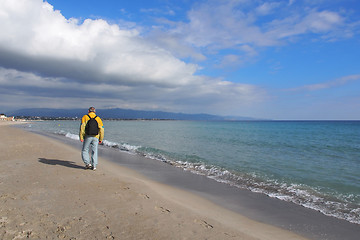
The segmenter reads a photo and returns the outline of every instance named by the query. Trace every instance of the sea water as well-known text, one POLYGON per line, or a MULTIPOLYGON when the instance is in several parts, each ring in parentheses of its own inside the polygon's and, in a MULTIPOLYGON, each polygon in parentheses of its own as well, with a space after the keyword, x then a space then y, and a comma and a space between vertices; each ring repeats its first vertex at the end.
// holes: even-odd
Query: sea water
MULTIPOLYGON (((150 159, 155 159, 197 174, 200 174, 224 183, 262 193, 274 198, 292 202, 350 222, 360 224, 360 121, 248 121, 232 122, 182 121, 108 121, 104 120, 105 131, 104 146, 133 154, 141 154, 150 159)), ((45 121, 27 124, 27 128, 63 135, 74 140, 78 140, 80 121, 45 121)))

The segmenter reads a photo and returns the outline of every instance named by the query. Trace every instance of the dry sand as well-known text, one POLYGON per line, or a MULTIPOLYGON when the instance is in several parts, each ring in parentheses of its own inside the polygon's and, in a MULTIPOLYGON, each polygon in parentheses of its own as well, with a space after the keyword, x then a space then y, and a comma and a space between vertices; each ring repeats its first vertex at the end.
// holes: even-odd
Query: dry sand
POLYGON ((245 217, 225 209, 191 193, 149 180, 137 172, 120 166, 100 157, 98 171, 84 170, 79 148, 66 145, 54 139, 11 127, 6 123, 0 123, 1 142, 0 147, 0 239, 145 239, 260 239, 304 239, 294 233, 251 220, 245 217))

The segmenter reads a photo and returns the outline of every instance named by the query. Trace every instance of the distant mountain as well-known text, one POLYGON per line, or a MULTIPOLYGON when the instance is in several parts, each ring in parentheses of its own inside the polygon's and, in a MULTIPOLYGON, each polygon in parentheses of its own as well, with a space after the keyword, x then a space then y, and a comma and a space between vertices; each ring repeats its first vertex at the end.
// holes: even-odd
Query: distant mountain
MULTIPOLYGON (((97 109, 96 111, 98 115, 105 119, 153 119, 176 120, 202 120, 211 121, 234 120, 254 120, 256 119, 245 117, 238 117, 222 116, 206 114, 193 114, 177 113, 158 111, 150 111, 136 110, 126 109, 115 108, 111 109, 97 109)), ((11 116, 46 117, 53 117, 80 118, 87 113, 87 109, 61 109, 39 108, 31 108, 27 109, 23 109, 17 110, 7 114, 11 116)))

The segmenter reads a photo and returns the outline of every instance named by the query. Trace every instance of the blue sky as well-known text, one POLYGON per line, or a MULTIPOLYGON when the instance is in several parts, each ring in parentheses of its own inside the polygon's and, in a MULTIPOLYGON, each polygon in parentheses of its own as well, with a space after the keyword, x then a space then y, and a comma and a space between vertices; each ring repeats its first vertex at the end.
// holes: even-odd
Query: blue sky
POLYGON ((86 108, 91 105, 101 108, 126 108, 144 110, 158 110, 188 113, 204 113, 272 119, 360 119, 360 5, 357 0, 280 0, 276 1, 250 0, 137 0, 127 1, 105 0, 60 0, 0 0, 0 91, 2 98, 0 108, 4 112, 22 108, 40 107, 63 108, 86 108))

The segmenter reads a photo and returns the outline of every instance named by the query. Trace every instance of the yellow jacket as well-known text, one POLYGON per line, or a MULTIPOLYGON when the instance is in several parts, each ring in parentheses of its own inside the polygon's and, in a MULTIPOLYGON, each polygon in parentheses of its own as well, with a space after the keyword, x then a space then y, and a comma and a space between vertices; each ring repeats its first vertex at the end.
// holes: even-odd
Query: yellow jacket
MULTIPOLYGON (((83 116, 81 121, 80 132, 79 134, 80 140, 84 140, 85 134, 86 136, 85 130, 87 122, 91 119, 89 117, 93 118, 97 115, 93 112, 91 112, 88 114, 89 116, 86 115, 83 116)), ((104 128, 102 120, 101 121, 100 117, 98 117, 95 119, 98 123, 99 129, 99 134, 94 137, 96 137, 98 138, 100 142, 102 142, 104 137, 104 128)))

